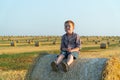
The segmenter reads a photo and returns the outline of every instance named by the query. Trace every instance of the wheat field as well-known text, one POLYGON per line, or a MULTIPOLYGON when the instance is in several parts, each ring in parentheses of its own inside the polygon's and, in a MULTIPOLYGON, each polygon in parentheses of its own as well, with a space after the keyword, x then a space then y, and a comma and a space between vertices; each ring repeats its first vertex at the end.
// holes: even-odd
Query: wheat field
MULTIPOLYGON (((39 54, 44 55, 43 53, 54 54, 59 54, 60 50, 61 36, 0 36, 0 71, 0 80, 24 80, 26 75, 27 71, 31 65, 34 60, 39 54), (13 41, 17 42, 16 43, 16 46, 12 46, 9 44, 13 41), (40 46, 36 47, 35 44, 36 41, 38 41, 40 42, 40 46), (23 64, 26 63, 30 63, 26 65, 23 64), (54 45, 53 43, 54 41, 54 45), (20 63, 22 64, 19 64, 20 63)), ((120 37, 118 36, 81 36, 81 44, 80 57, 83 58, 103 58, 120 57, 120 49, 119 51, 120 45, 120 37), (104 49, 100 49, 100 44, 104 42, 108 45, 108 48, 104 49), (109 45, 108 43, 109 40, 109 45)))

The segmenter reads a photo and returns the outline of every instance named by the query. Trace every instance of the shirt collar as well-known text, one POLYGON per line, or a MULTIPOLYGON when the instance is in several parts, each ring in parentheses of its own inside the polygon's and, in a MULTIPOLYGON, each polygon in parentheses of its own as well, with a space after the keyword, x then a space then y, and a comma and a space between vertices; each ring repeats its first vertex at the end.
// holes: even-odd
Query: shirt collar
MULTIPOLYGON (((72 37, 74 34, 74 32, 72 32, 72 37)), ((67 37, 67 32, 66 35, 67 37)))

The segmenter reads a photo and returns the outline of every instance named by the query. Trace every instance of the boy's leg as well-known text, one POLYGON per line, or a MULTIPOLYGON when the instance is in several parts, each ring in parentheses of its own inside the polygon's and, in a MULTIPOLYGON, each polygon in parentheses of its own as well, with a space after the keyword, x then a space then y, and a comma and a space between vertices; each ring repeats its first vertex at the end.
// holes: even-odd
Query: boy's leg
POLYGON ((54 60, 52 63, 51 61, 51 64, 52 70, 57 72, 58 71, 58 67, 55 62, 54 60))
POLYGON ((69 66, 73 61, 73 55, 71 54, 69 54, 67 59, 67 63, 63 62, 61 64, 63 68, 63 71, 66 72, 69 70, 69 66))
POLYGON ((58 64, 60 64, 60 63, 63 59, 65 56, 64 54, 60 54, 56 60, 51 63, 51 66, 53 71, 58 71, 58 64))
POLYGON ((63 60, 64 56, 63 54, 60 54, 56 60, 51 63, 52 70, 54 71, 58 71, 58 64, 63 60))
POLYGON ((71 52, 73 53, 68 53, 67 59, 67 63, 63 62, 61 63, 63 68, 63 71, 66 72, 69 70, 69 64, 70 66, 73 62, 75 58, 76 60, 78 57, 78 52, 71 52))
POLYGON ((60 54, 56 60, 57 61, 55 61, 57 65, 60 64, 60 63, 63 59, 65 56, 66 55, 60 54))
POLYGON ((74 58, 72 54, 69 54, 67 60, 68 67, 74 60, 74 58))
POLYGON ((72 53, 68 55, 67 63, 68 65, 73 64, 71 63, 75 60, 73 59, 77 59, 79 56, 79 52, 72 52, 72 53))

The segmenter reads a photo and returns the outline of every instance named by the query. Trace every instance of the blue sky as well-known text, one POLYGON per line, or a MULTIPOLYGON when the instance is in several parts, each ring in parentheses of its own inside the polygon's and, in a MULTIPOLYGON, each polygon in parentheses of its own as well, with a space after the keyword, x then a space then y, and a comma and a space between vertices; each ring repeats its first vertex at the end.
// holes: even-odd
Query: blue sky
POLYGON ((120 36, 120 0, 0 0, 0 35, 62 35, 65 33, 64 30, 64 21, 69 20, 69 19, 74 21, 75 23, 75 32, 81 35, 90 36, 95 36, 93 35, 102 36, 120 36))

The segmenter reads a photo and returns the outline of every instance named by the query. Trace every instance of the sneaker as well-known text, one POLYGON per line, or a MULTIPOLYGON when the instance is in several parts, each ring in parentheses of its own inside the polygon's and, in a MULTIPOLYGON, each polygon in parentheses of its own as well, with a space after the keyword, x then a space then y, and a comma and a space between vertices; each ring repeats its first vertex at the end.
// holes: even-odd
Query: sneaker
POLYGON ((52 70, 56 72, 58 71, 58 67, 55 62, 54 60, 51 64, 52 70))
POLYGON ((64 73, 65 72, 67 72, 69 68, 68 64, 64 62, 61 63, 64 73))

